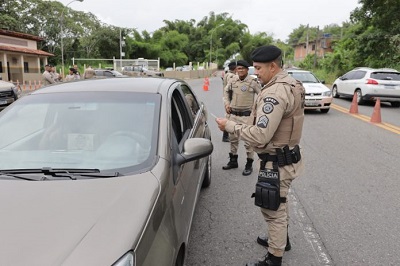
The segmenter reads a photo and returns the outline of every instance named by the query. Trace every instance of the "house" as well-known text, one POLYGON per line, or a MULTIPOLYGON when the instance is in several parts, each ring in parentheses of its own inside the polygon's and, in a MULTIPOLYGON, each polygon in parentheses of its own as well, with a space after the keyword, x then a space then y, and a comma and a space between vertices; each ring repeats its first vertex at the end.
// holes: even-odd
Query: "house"
POLYGON ((48 57, 53 56, 53 54, 37 49, 37 43, 44 40, 43 38, 33 35, 0 29, 0 76, 2 80, 24 82, 36 80, 41 80, 41 67, 47 64, 48 57))
POLYGON ((331 46, 332 42, 332 40, 329 35, 328 37, 321 38, 316 40, 312 40, 307 43, 300 43, 294 46, 294 61, 296 62, 304 60, 306 56, 310 54, 315 55, 316 52, 319 58, 323 58, 326 53, 329 53, 333 51, 331 46))

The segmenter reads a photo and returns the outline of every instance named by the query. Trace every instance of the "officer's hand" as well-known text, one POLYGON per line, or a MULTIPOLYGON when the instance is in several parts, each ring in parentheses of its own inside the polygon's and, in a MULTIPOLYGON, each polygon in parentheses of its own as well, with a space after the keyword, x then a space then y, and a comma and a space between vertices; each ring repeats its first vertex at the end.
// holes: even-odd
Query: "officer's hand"
POLYGON ((226 105, 225 108, 226 113, 229 114, 231 113, 231 107, 228 105, 226 105))
POLYGON ((218 127, 221 131, 225 131, 225 127, 228 120, 229 119, 223 118, 216 118, 215 122, 216 121, 218 125, 218 127))

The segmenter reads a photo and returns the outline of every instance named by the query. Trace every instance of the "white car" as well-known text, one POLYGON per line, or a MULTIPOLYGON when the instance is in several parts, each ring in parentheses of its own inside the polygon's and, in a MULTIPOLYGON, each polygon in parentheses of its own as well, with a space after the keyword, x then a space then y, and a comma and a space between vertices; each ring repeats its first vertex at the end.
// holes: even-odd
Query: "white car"
POLYGON ((302 82, 306 92, 305 99, 305 109, 319 109, 323 113, 328 113, 333 99, 331 90, 326 86, 324 85, 324 81, 320 81, 312 72, 304 70, 296 69, 287 69, 288 74, 297 80, 302 82))
POLYGON ((388 68, 378 69, 359 67, 361 68, 356 68, 335 80, 332 89, 333 97, 338 98, 341 96, 346 97, 352 97, 355 93, 357 96, 357 100, 358 104, 362 104, 367 101, 376 101, 376 99, 380 97, 380 101, 389 102, 394 107, 400 107, 400 72, 394 69, 386 69, 388 68))

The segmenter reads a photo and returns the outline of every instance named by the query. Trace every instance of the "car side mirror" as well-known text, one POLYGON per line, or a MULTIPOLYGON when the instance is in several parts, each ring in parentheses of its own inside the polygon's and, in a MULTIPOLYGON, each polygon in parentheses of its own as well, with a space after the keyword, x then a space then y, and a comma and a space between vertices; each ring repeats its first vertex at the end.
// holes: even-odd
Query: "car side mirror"
POLYGON ((176 159, 175 161, 177 165, 181 165, 185 163, 199 159, 207 156, 211 154, 213 150, 213 145, 211 141, 211 140, 203 138, 192 138, 186 140, 183 146, 183 152, 179 154, 177 154, 176 159))
POLYGON ((324 84, 325 84, 325 80, 321 80, 321 83, 324 84))

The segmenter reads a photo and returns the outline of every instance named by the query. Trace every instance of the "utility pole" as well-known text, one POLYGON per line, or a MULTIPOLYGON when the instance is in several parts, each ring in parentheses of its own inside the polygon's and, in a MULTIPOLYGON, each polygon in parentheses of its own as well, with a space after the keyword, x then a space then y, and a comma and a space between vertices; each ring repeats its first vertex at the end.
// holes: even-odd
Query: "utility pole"
POLYGON ((306 56, 308 55, 309 51, 309 24, 307 24, 307 28, 306 41, 306 56))
POLYGON ((315 47, 314 62, 314 67, 315 69, 317 65, 317 61, 318 47, 319 31, 319 26, 317 26, 317 29, 315 43, 315 47))

